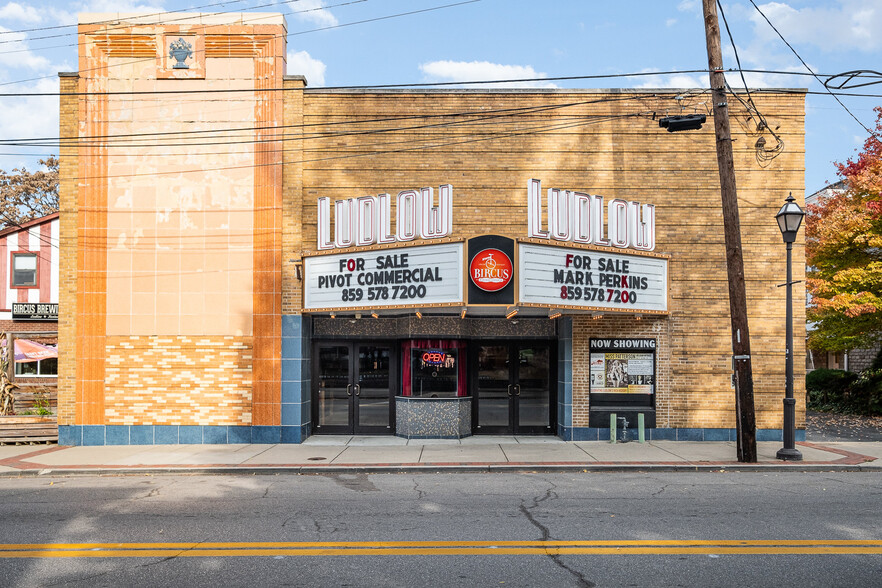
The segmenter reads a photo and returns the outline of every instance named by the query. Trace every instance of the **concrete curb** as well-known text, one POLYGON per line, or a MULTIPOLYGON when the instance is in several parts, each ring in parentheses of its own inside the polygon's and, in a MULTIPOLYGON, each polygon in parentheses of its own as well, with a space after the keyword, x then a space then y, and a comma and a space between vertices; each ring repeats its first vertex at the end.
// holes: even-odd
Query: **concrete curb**
POLYGON ((426 474, 449 473, 663 473, 686 472, 726 473, 791 472, 805 473, 824 472, 882 472, 882 468, 856 464, 830 464, 816 463, 789 465, 779 464, 734 464, 730 463, 684 464, 680 465, 641 463, 625 464, 539 464, 508 464, 416 465, 404 464, 400 465, 300 466, 233 466, 209 467, 187 466, 182 467, 58 468, 26 469, 0 472, 0 478, 49 477, 80 477, 84 476, 107 477, 115 476, 218 475, 252 476, 257 475, 313 475, 365 473, 370 474, 426 474))

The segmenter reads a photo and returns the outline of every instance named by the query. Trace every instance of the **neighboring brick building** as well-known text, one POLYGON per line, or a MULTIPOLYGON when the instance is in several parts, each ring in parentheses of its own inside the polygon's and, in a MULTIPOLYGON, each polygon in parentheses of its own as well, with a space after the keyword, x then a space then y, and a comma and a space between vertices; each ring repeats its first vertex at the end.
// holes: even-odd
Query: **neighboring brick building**
MULTIPOLYGON (((670 135, 658 126, 659 115, 706 110, 706 93, 664 90, 309 90, 303 77, 285 74, 285 23, 280 15, 176 15, 164 25, 122 15, 111 25, 80 24, 80 74, 61 74, 62 307, 59 406, 60 442, 70 444, 233 442, 299 442, 313 434, 334 433, 456 437, 471 434, 553 434, 569 439, 600 439, 612 413, 644 416, 653 439, 734 439, 735 420, 725 254, 713 127, 670 135)), ((756 160, 757 129, 736 101, 730 101, 749 309, 759 439, 780 439, 784 370, 784 248, 774 217, 787 194, 804 190, 804 91, 754 92, 756 103, 785 139, 788 150, 762 168, 756 160)), ((797 427, 804 427, 803 382, 796 380, 797 427)), ((796 246, 795 279, 802 279, 802 246, 796 246)), ((797 307, 794 325, 804 325, 804 311, 797 307)), ((85 15, 81 22, 105 21, 103 15, 85 15)), ((799 357, 805 333, 796 330, 799 357)))
MULTIPOLYGON (((59 214, 55 213, 0 230, 0 333, 15 333, 18 338, 31 338, 39 342, 53 345, 57 343, 58 306, 59 294, 59 214), (26 333, 35 333, 29 337, 26 333)), ((57 372, 57 364, 55 358, 44 361, 29 362, 15 366, 17 375, 32 383, 54 384, 57 372)))

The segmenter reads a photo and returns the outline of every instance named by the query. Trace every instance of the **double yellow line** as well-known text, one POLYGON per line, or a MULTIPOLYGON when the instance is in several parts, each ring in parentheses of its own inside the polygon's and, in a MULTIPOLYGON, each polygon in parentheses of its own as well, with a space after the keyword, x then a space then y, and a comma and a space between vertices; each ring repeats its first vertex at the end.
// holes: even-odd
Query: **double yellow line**
POLYGON ((568 554, 591 555, 687 555, 691 554, 774 555, 861 554, 882 555, 882 540, 610 540, 600 541, 391 541, 369 542, 307 542, 101 543, 0 544, 0 558, 52 558, 185 557, 335 556, 372 555, 561 555, 568 554))

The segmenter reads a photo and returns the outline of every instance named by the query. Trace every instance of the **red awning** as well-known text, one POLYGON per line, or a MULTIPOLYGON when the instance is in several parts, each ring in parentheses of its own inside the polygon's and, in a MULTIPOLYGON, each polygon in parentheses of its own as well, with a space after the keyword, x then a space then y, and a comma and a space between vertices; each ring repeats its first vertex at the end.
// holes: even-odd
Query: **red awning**
POLYGON ((15 353, 15 361, 19 363, 26 362, 30 362, 53 358, 57 358, 58 354, 56 347, 49 346, 25 339, 15 339, 14 343, 15 353))

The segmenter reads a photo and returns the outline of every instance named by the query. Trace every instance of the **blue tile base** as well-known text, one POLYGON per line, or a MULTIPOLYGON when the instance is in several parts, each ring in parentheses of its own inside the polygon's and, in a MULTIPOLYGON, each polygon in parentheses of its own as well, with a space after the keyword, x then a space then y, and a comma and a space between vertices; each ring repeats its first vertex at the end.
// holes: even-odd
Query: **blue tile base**
MULTIPOLYGON (((737 441, 737 429, 701 428, 646 428, 645 433, 645 439, 649 441, 654 440, 687 441, 737 441)), ((558 436, 567 441, 608 441, 610 437, 609 428, 569 427, 558 426, 558 436)), ((783 430, 771 429, 758 429, 756 433, 757 441, 768 441, 783 442, 783 430)), ((805 430, 796 429, 794 439, 798 442, 805 442, 805 430)), ((638 429, 627 429, 628 439, 634 440, 638 439, 638 429)))
MULTIPOLYGON (((123 426, 85 425, 59 425, 59 445, 66 446, 194 444, 300 444, 313 433, 308 423, 300 426, 166 426, 140 425, 123 426)), ((645 430, 645 440, 698 441, 736 441, 736 429, 662 428, 650 428, 645 430)), ((609 441, 609 429, 582 427, 566 427, 558 425, 558 437, 566 441, 609 441)), ((757 441, 783 442, 783 430, 771 429, 758 429, 757 441)), ((805 442, 805 430, 796 429, 795 436, 797 442, 805 442)), ((628 440, 638 439, 638 429, 628 429, 628 440)))
POLYGON ((271 444, 286 443, 299 444, 311 434, 310 424, 297 426, 180 426, 128 425, 124 426, 108 425, 59 425, 59 446, 137 445, 186 444, 271 444))

